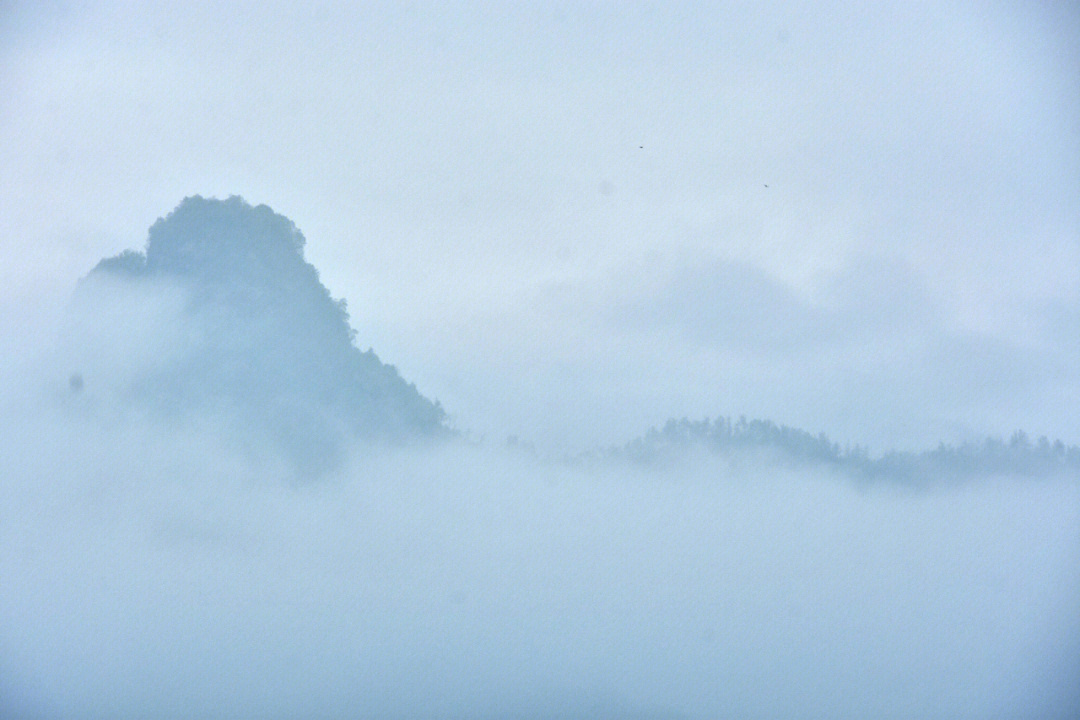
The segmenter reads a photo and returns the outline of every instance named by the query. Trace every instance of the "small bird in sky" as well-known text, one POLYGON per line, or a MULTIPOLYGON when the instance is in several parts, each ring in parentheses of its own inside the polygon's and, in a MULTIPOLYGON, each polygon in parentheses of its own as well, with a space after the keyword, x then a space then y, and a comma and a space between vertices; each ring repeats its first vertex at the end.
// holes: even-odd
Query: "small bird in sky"
POLYGON ((767 184, 764 185, 765 188, 769 188, 769 185, 767 184))

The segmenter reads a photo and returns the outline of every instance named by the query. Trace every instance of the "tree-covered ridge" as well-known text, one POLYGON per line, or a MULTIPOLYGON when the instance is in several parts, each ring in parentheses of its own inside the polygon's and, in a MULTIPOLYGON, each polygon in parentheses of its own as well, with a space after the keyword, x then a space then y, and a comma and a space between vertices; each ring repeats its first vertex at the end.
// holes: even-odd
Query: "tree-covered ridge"
POLYGON ((752 462, 764 459, 792 467, 830 468, 858 478, 877 479, 893 478, 917 482, 924 478, 1000 475, 1042 476, 1065 475, 1080 478, 1080 448, 1042 437, 1033 442, 1020 430, 1007 441, 990 437, 978 443, 965 443, 958 446, 941 444, 937 448, 921 452, 890 452, 875 458, 860 446, 842 448, 823 433, 817 435, 766 420, 747 420, 744 416, 733 422, 730 418, 719 417, 714 420, 693 421, 686 419, 668 421, 662 429, 654 429, 611 453, 638 462, 651 462, 670 457, 691 447, 702 448, 739 462, 752 462))
MULTIPOLYGON (((145 252, 128 251, 101 261, 81 284, 75 303, 89 304, 115 286, 150 288, 173 287, 183 291, 183 311, 175 321, 183 327, 183 351, 134 378, 128 390, 129 400, 172 415, 189 410, 219 412, 235 419, 249 445, 273 445, 299 466, 307 468, 330 463, 348 438, 395 441, 448 434, 443 409, 401 378, 394 366, 382 363, 372 350, 361 352, 356 346, 344 300, 333 300, 314 267, 303 259, 304 237, 290 220, 263 205, 253 207, 237 196, 221 201, 193 196, 185 199, 177 208, 150 228, 145 252)), ((152 336, 156 330, 131 322, 131 332, 152 336)), ((124 328, 124 316, 99 319, 124 328)))

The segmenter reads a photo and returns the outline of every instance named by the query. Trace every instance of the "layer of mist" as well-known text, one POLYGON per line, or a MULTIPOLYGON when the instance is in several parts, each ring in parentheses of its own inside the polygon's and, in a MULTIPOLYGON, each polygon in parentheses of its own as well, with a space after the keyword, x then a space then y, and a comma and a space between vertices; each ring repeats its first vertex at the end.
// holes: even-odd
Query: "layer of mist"
POLYGON ((209 433, 138 423, 108 427, 50 416, 4 418, 0 518, 0 693, 5 717, 879 717, 1073 717, 1080 706, 1080 485, 1074 480, 1002 477, 917 489, 894 483, 860 486, 830 472, 731 464, 704 451, 658 468, 612 461, 573 465, 546 463, 519 452, 450 445, 429 449, 364 451, 318 483, 296 484, 289 469, 254 465, 209 433))

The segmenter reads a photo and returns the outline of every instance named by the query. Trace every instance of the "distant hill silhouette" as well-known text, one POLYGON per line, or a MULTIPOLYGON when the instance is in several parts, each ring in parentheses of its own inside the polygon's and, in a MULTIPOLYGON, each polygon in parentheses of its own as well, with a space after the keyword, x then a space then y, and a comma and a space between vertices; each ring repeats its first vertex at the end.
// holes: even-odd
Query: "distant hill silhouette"
MULTIPOLYGON (((219 200, 193 196, 150 228, 145 252, 127 251, 101 261, 80 283, 73 299, 65 359, 70 365, 66 392, 85 404, 98 402, 171 421, 208 423, 246 451, 281 455, 301 476, 317 475, 335 466, 350 442, 405 443, 452 436, 444 412, 369 350, 357 349, 344 302, 332 299, 313 266, 303 259, 304 237, 291 221, 263 205, 253 207, 237 196, 219 200)), ((860 447, 842 449, 827 437, 761 420, 721 418, 699 421, 673 420, 620 448, 590 454, 649 464, 686 455, 687 449, 705 449, 737 464, 767 461, 773 466, 830 468, 860 480, 885 478, 916 482, 929 478, 1002 475, 1067 475, 1080 478, 1080 448, 1041 438, 1034 442, 1018 431, 1008 442, 995 439, 915 453, 891 452, 873 459, 860 447)))
POLYGON ((1001 475, 1018 476, 1048 476, 1063 475, 1080 479, 1080 448, 1042 437, 1033 443, 1024 432, 1018 431, 1007 442, 995 438, 954 446, 942 443, 936 449, 919 452, 890 452, 873 459, 865 449, 858 446, 843 449, 823 434, 818 435, 765 420, 748 420, 744 417, 734 422, 729 418, 719 417, 714 420, 693 421, 686 419, 668 421, 662 429, 653 429, 622 447, 611 450, 606 454, 641 463, 662 462, 666 459, 676 458, 691 448, 703 449, 730 459, 734 464, 766 461, 773 465, 801 468, 833 469, 856 479, 889 479, 917 483, 932 479, 1001 475))
MULTIPOLYGON (((145 253, 129 251, 101 261, 79 286, 73 302, 80 325, 107 324, 110 342, 147 351, 166 330, 140 317, 139 290, 158 290, 173 298, 176 312, 162 316, 164 323, 181 325, 160 355, 151 354, 117 390, 124 402, 167 416, 207 413, 227 419, 249 447, 277 449, 301 471, 321 471, 335 462, 348 438, 395 442, 448 435, 443 408, 423 396, 370 350, 362 352, 356 347, 344 301, 334 301, 303 254, 305 238, 290 220, 263 205, 253 207, 237 196, 222 201, 195 196, 184 199, 177 208, 150 228, 145 253)), ((92 391, 98 378, 76 366, 78 387, 92 391)))

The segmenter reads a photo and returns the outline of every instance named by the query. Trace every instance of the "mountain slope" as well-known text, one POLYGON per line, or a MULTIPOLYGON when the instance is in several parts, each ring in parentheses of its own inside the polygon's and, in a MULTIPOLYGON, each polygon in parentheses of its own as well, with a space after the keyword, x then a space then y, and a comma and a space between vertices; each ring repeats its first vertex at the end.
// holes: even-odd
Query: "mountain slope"
POLYGON ((143 408, 166 417, 222 417, 249 448, 275 448, 301 470, 319 469, 335 461, 347 439, 399 442, 448 434, 443 410, 402 379, 394 367, 381 362, 371 349, 363 353, 356 347, 344 302, 332 299, 313 266, 303 259, 304 237, 291 221, 263 205, 253 207, 236 196, 223 201, 196 196, 185 199, 173 212, 150 227, 145 253, 129 251, 101 261, 80 285, 74 298, 72 358, 98 370, 99 377, 79 367, 78 384, 88 391, 107 388, 124 405, 143 408), (102 349, 130 348, 128 355, 111 363, 94 355, 102 349))

